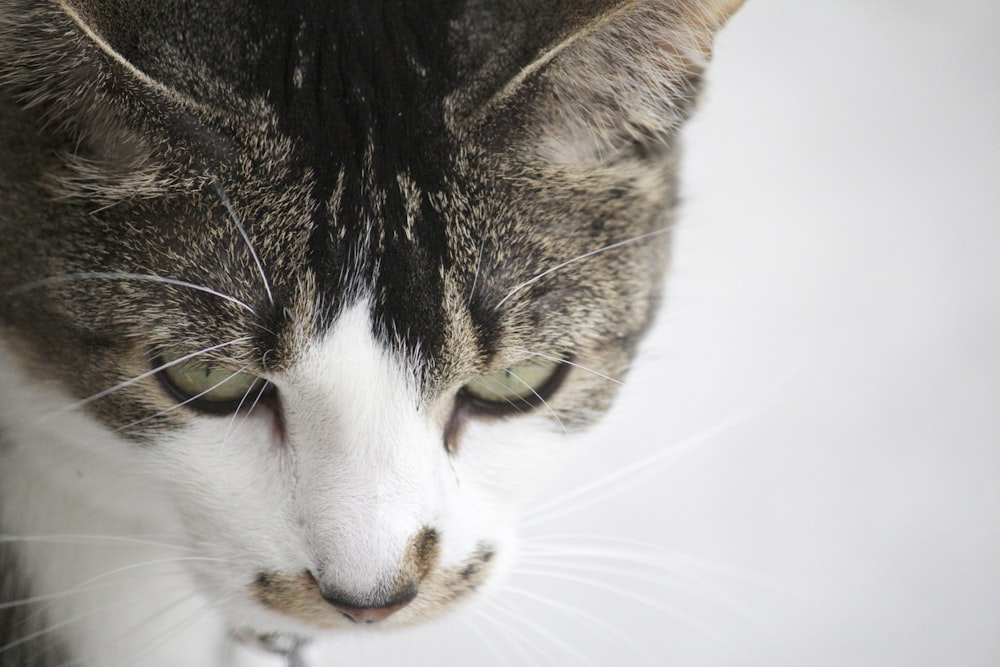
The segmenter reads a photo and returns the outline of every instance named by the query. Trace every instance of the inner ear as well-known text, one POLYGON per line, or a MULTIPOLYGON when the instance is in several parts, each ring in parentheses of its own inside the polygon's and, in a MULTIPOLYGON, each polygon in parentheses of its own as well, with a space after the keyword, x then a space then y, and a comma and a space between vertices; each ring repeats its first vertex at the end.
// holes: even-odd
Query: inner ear
MULTIPOLYGON (((83 2, 75 3, 68 0, 63 0, 58 4, 67 17, 74 23, 80 34, 86 38, 93 49, 102 54, 110 66, 115 79, 133 91, 145 90, 147 94, 180 99, 176 92, 158 82, 135 65, 113 42, 126 40, 122 35, 115 35, 103 27, 125 19, 118 10, 118 5, 111 3, 83 2), (107 6, 103 8, 106 13, 98 19, 97 14, 102 3, 107 6)), ((110 77, 105 76, 105 84, 111 83, 110 77)))
POLYGON ((522 20, 529 31, 520 50, 521 59, 506 80, 482 104, 477 114, 483 125, 508 123, 511 116, 519 117, 529 140, 548 158, 558 161, 576 161, 597 158, 626 145, 665 144, 688 114, 696 98, 715 34, 743 0, 599 0, 589 2, 569 1, 523 7, 522 20))
POLYGON ((51 189, 61 199, 109 203, 128 197, 156 196, 177 179, 175 171, 187 162, 183 148, 197 139, 193 130, 205 125, 196 118, 207 115, 199 106, 174 89, 150 76, 127 52, 140 42, 130 31, 137 23, 125 15, 143 2, 80 1, 40 2, 29 0, 12 0, 3 3, 5 29, 16 30, 16 38, 0 39, 0 74, 20 91, 26 107, 34 109, 46 123, 45 133, 62 143, 60 163, 46 176, 51 189))

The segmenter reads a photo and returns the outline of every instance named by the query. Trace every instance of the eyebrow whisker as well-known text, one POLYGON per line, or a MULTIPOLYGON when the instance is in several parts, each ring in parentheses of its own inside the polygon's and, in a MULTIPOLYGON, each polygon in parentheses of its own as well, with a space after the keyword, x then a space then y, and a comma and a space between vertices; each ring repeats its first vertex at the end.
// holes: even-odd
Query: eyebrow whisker
POLYGON ((226 209, 230 217, 240 234, 260 274, 271 307, 275 305, 272 289, 261 259, 249 237, 238 213, 230 200, 226 194, 218 178, 213 178, 212 183, 216 194, 223 205, 226 209))

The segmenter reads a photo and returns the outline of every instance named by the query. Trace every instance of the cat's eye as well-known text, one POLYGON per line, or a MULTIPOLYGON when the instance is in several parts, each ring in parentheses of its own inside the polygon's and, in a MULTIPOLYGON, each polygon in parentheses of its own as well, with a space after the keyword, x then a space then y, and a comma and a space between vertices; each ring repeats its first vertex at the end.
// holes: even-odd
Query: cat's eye
POLYGON ((271 385, 258 376, 208 361, 175 352, 168 352, 160 356, 158 364, 162 369, 159 375, 170 392, 186 406, 212 413, 232 413, 240 408, 241 403, 255 401, 257 396, 273 390, 271 385))
POLYGON ((474 379, 463 387, 462 394, 476 406, 495 413, 522 412, 540 405, 557 389, 570 365, 557 360, 535 357, 521 364, 483 375, 474 379))

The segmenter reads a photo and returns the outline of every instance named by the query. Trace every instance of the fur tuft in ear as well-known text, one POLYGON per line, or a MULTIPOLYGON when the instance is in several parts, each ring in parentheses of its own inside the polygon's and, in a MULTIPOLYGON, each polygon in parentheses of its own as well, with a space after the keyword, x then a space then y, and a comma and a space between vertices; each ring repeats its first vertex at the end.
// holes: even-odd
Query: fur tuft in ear
POLYGON ((167 171, 164 155, 173 152, 160 129, 168 117, 189 112, 194 107, 188 100, 144 74, 113 48, 71 2, 41 2, 25 0, 0 0, 0 86, 11 91, 26 113, 34 114, 49 136, 63 140, 52 148, 62 156, 58 167, 46 175, 46 182, 56 198, 108 204, 127 198, 159 196, 177 184, 178 174, 167 171))
POLYGON ((557 162, 585 162, 614 156, 624 148, 639 145, 649 148, 668 143, 695 103, 716 33, 739 7, 743 0, 609 0, 586 3, 590 13, 583 12, 578 5, 570 11, 572 30, 552 40, 501 89, 486 106, 492 109, 502 108, 530 97, 531 121, 525 126, 539 130, 531 137, 544 157, 557 162))

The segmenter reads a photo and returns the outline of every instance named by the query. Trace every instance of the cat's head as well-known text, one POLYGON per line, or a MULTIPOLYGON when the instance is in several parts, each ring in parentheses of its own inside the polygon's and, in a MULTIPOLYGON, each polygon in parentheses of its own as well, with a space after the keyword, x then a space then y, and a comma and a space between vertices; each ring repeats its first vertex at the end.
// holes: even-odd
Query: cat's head
POLYGON ((564 440, 605 413, 659 299, 674 204, 677 130, 692 108, 713 35, 739 0, 475 0, 269 3, 3 0, 0 4, 0 235, 0 340, 20 386, 4 388, 6 429, 83 449, 128 479, 106 490, 103 509, 142 521, 174 514, 200 559, 192 566, 205 591, 237 622, 259 631, 309 632, 369 621, 404 624, 436 615, 487 582, 509 550, 512 522, 519 503, 564 440), (148 488, 149 506, 120 489, 148 488))

